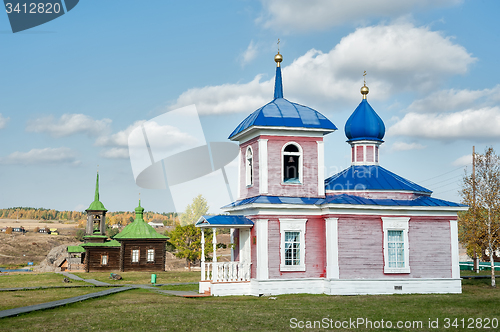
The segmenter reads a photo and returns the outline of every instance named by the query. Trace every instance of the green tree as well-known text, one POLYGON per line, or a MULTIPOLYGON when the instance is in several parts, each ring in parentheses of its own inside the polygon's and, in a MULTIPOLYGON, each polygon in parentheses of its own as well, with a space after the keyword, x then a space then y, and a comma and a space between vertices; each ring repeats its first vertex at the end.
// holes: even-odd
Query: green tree
POLYGON ((82 229, 78 229, 76 232, 75 238, 79 241, 83 242, 84 241, 85 231, 82 229))
POLYGON ((119 229, 117 228, 107 228, 107 233, 108 237, 112 238, 117 234, 119 233, 119 229))
POLYGON ((200 194, 193 199, 192 204, 187 205, 185 212, 181 216, 181 227, 189 224, 194 224, 202 215, 207 214, 209 207, 207 202, 205 198, 200 194))
MULTIPOLYGON (((189 224, 185 226, 178 225, 173 231, 168 234, 170 238, 169 242, 176 247, 176 251, 175 256, 179 258, 185 258, 190 271, 192 263, 196 263, 196 261, 201 259, 201 230, 193 224, 189 224)), ((205 230, 205 259, 209 261, 209 249, 211 248, 212 244, 211 230, 205 230)))
POLYGON ((480 252, 487 252, 491 265, 491 286, 496 288, 494 261, 494 254, 500 243, 500 157, 496 155, 494 149, 491 147, 486 149, 484 154, 475 154, 473 159, 476 172, 470 175, 464 176, 461 194, 463 199, 463 203, 469 205, 469 210, 460 215, 460 239, 467 245, 468 249, 480 249, 480 252))

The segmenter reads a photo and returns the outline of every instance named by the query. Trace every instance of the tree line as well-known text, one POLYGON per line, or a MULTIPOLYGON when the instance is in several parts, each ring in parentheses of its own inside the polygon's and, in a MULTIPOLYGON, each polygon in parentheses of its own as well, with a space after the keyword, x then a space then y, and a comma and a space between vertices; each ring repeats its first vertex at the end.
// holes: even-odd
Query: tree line
POLYGON ((466 246, 469 256, 474 257, 476 256, 490 262, 491 272, 491 286, 496 287, 495 274, 495 260, 500 260, 496 253, 500 248, 500 157, 495 153, 494 148, 490 147, 486 149, 484 154, 473 153, 473 171, 469 174, 464 175, 461 193, 463 203, 469 206, 469 210, 459 214, 459 237, 462 243, 466 246))
MULTIPOLYGON (((60 211, 53 209, 26 207, 11 207, 13 208, 0 209, 0 218, 5 219, 33 220, 54 221, 74 221, 79 223, 83 228, 85 225, 87 216, 86 212, 76 211, 60 211)), ((148 212, 144 212, 144 219, 148 222, 152 221, 162 223, 167 226, 174 226, 180 223, 180 219, 177 213, 172 212, 166 213, 159 213, 150 211, 148 212)), ((135 212, 125 211, 119 211, 115 212, 108 212, 106 215, 106 224, 113 225, 125 226, 132 222, 135 218, 135 212)))

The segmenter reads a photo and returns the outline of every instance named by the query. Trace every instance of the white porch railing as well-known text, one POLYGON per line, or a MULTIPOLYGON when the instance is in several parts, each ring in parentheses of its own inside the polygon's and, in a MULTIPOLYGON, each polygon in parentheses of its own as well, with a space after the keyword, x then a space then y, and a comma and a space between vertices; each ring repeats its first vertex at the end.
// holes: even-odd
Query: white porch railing
POLYGON ((250 263, 232 262, 215 262, 205 263, 201 263, 205 265, 205 269, 202 269, 202 273, 205 273, 202 276, 202 280, 210 280, 214 282, 229 282, 246 281, 250 281, 250 263))

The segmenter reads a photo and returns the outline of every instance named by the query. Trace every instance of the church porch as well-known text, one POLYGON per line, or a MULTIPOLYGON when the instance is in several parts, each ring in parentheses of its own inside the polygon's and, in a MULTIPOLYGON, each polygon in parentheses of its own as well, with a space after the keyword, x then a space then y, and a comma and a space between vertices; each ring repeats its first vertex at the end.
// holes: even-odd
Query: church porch
POLYGON ((249 293, 250 287, 251 264, 250 255, 250 230, 253 226, 253 222, 248 218, 241 216, 202 216, 195 225, 201 229, 202 234, 201 243, 202 250, 201 257, 201 276, 199 286, 199 292, 212 295, 219 295, 213 289, 224 288, 223 294, 228 292, 232 295, 244 295, 249 293), (231 228, 231 262, 217 262, 217 229, 221 228, 231 228), (212 228, 212 242, 213 258, 212 262, 205 262, 205 230, 212 228))

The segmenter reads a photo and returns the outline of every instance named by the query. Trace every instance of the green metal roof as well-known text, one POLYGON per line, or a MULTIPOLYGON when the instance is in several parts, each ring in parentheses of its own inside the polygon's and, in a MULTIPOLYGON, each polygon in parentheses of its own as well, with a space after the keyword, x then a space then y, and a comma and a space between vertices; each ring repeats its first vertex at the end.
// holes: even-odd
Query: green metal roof
POLYGON ((95 193, 95 197, 93 202, 92 202, 87 210, 87 211, 91 210, 92 211, 107 211, 102 202, 99 201, 99 173, 97 173, 96 186, 95 193))
POLYGON ((105 239, 109 238, 105 235, 86 235, 82 238, 86 239, 87 238, 107 238, 105 239))
POLYGON ((122 231, 114 236, 113 239, 119 239, 117 240, 126 239, 168 239, 168 237, 164 235, 160 234, 151 226, 145 222, 143 218, 143 214, 144 208, 141 207, 139 199, 139 206, 135 209, 136 217, 134 221, 130 224, 125 227, 122 231))
POLYGON ((103 243, 85 243, 81 245, 84 247, 120 247, 121 245, 118 241, 114 240, 110 240, 103 243))
POLYGON ((67 252, 70 253, 78 253, 85 252, 85 249, 80 245, 76 246, 68 246, 67 248, 67 252))

